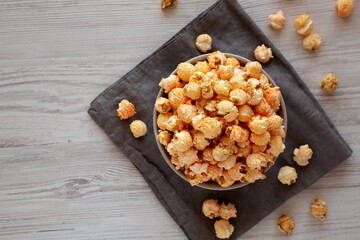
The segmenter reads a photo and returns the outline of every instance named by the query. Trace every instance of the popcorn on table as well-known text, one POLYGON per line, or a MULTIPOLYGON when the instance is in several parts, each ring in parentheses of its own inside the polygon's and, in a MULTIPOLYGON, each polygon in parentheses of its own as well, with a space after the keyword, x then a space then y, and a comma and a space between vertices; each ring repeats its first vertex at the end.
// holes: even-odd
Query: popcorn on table
POLYGON ((286 22, 286 17, 285 19, 284 12, 281 10, 280 10, 275 14, 273 14, 269 15, 269 19, 272 20, 267 24, 271 27, 277 30, 278 30, 282 29, 286 22))

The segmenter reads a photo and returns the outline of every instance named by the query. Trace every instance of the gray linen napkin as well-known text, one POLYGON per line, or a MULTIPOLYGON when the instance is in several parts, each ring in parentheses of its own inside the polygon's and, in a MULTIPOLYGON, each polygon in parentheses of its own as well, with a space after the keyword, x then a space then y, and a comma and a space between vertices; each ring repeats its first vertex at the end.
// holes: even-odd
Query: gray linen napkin
POLYGON ((293 68, 260 30, 235 0, 220 0, 192 21, 178 33, 119 80, 109 87, 92 102, 88 112, 98 125, 102 127, 116 145, 131 161, 143 176, 162 204, 184 232, 189 239, 216 239, 213 226, 214 221, 203 216, 201 209, 203 201, 210 198, 218 199, 222 201, 235 203, 238 209, 238 217, 229 221, 236 227, 231 239, 237 238, 282 204, 291 197, 308 187, 351 155, 352 151, 339 134, 318 103, 293 68), (176 68, 177 64, 200 54, 195 47, 195 38, 202 33, 207 33, 213 37, 213 50, 237 54, 253 60, 253 52, 254 48, 263 43, 272 48, 275 58, 263 66, 280 87, 287 107, 288 117, 288 127, 285 152, 280 155, 276 163, 267 173, 266 179, 236 190, 226 191, 212 191, 191 186, 173 172, 165 162, 157 148, 152 127, 152 113, 154 104, 159 88, 158 84, 162 77, 166 77, 176 68), (292 160, 292 153, 294 148, 307 143, 315 151, 308 167, 298 167, 292 160), (277 179, 278 169, 286 164, 295 167, 299 176, 296 183, 289 187, 281 184, 277 179), (136 106, 137 115, 129 119, 120 121, 115 113, 119 102, 125 98, 129 100, 136 106), (135 119, 140 119, 148 125, 148 134, 138 139, 133 138, 128 125, 135 119))

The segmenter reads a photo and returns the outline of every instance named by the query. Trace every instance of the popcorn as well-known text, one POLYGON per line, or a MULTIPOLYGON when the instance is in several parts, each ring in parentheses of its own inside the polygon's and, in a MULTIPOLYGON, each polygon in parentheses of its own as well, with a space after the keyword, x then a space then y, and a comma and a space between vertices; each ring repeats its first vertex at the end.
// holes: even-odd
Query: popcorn
POLYGON ((260 77, 259 79, 260 85, 263 90, 265 90, 271 86, 271 84, 270 84, 267 76, 261 73, 260 72, 260 77))
POLYGON ((278 175, 278 180, 283 184, 291 185, 292 184, 296 182, 297 176, 296 170, 294 168, 287 166, 283 166, 285 167, 280 168, 278 175))
POLYGON ((130 102, 128 100, 124 99, 119 103, 117 111, 117 115, 121 120, 130 118, 131 117, 136 114, 134 105, 130 102))
POLYGON ((288 235, 292 235, 291 234, 295 227, 295 223, 294 219, 288 216, 284 215, 283 215, 279 217, 278 222, 278 229, 282 232, 288 235))
POLYGON ((198 84, 193 82, 189 82, 191 83, 186 84, 183 89, 184 91, 184 95, 188 97, 193 100, 196 100, 200 98, 201 96, 201 86, 198 84))
POLYGON ((202 175, 202 174, 207 172, 207 169, 209 165, 209 163, 205 162, 206 163, 197 162, 195 163, 189 167, 190 170, 196 174, 202 175))
POLYGON ((333 74, 332 73, 328 73, 322 80, 320 83, 321 88, 327 93, 332 93, 336 90, 338 82, 338 81, 337 77, 333 74))
POLYGON ((218 73, 221 79, 226 80, 228 80, 233 77, 234 73, 234 70, 232 65, 221 65, 219 68, 218 73))
POLYGON ((234 67, 235 68, 240 68, 240 64, 238 60, 232 57, 228 57, 227 59, 226 57, 225 64, 227 66, 229 66, 230 65, 234 67))
POLYGON ((235 165, 236 161, 236 156, 234 155, 232 155, 228 157, 225 161, 221 161, 217 163, 218 167, 220 167, 226 170, 229 170, 230 169, 235 165))
POLYGON ((234 230, 234 226, 229 223, 229 221, 221 219, 222 220, 217 220, 214 225, 214 228, 216 233, 216 237, 221 239, 225 239, 229 238, 232 234, 234 230))
POLYGON ((207 61, 198 61, 195 65, 196 72, 197 71, 199 71, 204 73, 205 74, 209 72, 210 72, 211 69, 207 61))
POLYGON ((220 81, 216 81, 213 88, 216 93, 220 95, 227 96, 228 96, 230 91, 232 88, 231 83, 230 85, 229 81, 223 80, 218 80, 220 81))
POLYGON ((234 204, 230 203, 226 204, 222 203, 219 210, 219 214, 221 218, 225 220, 229 220, 231 218, 235 218, 237 217, 236 212, 237 214, 237 210, 234 204))
POLYGON ((280 106, 280 95, 281 97, 280 88, 278 87, 273 87, 271 88, 267 88, 264 92, 264 98, 274 111, 275 112, 279 110, 280 106))
POLYGON ((220 122, 214 118, 209 117, 205 117, 200 123, 200 131, 204 134, 205 138, 210 139, 212 139, 216 137, 220 134, 222 129, 221 130, 222 125, 221 122, 220 122))
POLYGON ((173 109, 175 109, 182 103, 184 103, 189 99, 185 96, 183 88, 174 88, 169 92, 168 97, 172 105, 173 109))
POLYGON ((242 122, 249 122, 254 115, 254 113, 252 109, 249 105, 245 104, 241 106, 238 110, 238 117, 237 119, 242 122))
POLYGON ((225 188, 231 186, 233 183, 234 185, 235 179, 233 179, 230 175, 228 170, 224 170, 222 176, 218 177, 216 180, 220 186, 225 188))
POLYGON ((184 124, 179 118, 177 115, 173 115, 169 117, 166 124, 166 130, 168 130, 172 132, 179 131, 180 131, 184 128, 184 124))
POLYGON ((172 134, 171 133, 167 131, 159 130, 159 134, 158 134, 157 138, 162 145, 167 146, 170 142, 172 138, 172 134))
POLYGON ((260 89, 253 89, 249 91, 248 90, 247 97, 247 104, 254 106, 260 104, 260 103, 263 98, 263 91, 260 89))
POLYGON ((165 93, 167 93, 171 91, 172 89, 177 88, 181 88, 182 86, 182 85, 178 76, 174 75, 170 75, 168 78, 164 78, 160 81, 159 86, 163 88, 164 88, 165 93))
MULTIPOLYGON (((233 76, 230 80, 230 84, 231 84, 233 89, 238 89, 247 90, 248 86, 247 82, 245 81, 245 77, 241 75, 237 75, 233 76)), ((245 71, 244 73, 246 74, 245 71)))
POLYGON ((247 166, 251 169, 259 169, 259 171, 262 167, 266 167, 267 165, 267 160, 266 162, 267 157, 266 154, 262 153, 253 153, 248 156, 247 155, 246 162, 247 166))
POLYGON ((228 171, 229 176, 233 179, 241 182, 245 182, 245 178, 247 171, 247 166, 245 164, 238 162, 236 162, 234 166, 229 170, 228 171))
POLYGON ((216 105, 217 111, 218 109, 217 113, 221 115, 225 115, 231 112, 234 107, 236 108, 233 103, 227 100, 224 100, 220 102, 216 105))
POLYGON ((262 180, 266 178, 266 177, 263 170, 255 169, 249 169, 247 172, 246 176, 245 174, 245 180, 250 183, 254 183, 257 180, 262 180))
POLYGON ((253 144, 252 143, 251 148, 252 153, 261 153, 265 152, 266 148, 267 150, 267 145, 259 145, 253 144))
POLYGON ((309 164, 309 160, 312 156, 313 152, 311 148, 310 149, 308 144, 305 145, 301 145, 299 148, 295 148, 294 153, 294 155, 293 160, 300 166, 305 166, 309 164))
POLYGON ((251 133, 250 138, 251 142, 252 142, 257 145, 264 145, 268 144, 271 138, 271 136, 269 132, 267 130, 266 132, 261 134, 251 133))
POLYGON ((308 14, 303 14, 296 18, 294 22, 294 26, 298 34, 301 35, 306 36, 310 34, 313 28, 313 22, 308 14))
MULTIPOLYGON (((213 157, 212 152, 213 148, 207 147, 202 153, 202 160, 205 161, 209 162, 209 163, 214 165, 218 163, 217 162, 213 157)), ((211 168, 211 165, 210 166, 211 168)))
POLYGON ((226 56, 222 53, 219 51, 215 51, 217 52, 214 52, 210 55, 207 57, 208 63, 209 61, 209 66, 212 68, 218 68, 219 66, 224 64, 226 60, 226 56))
POLYGON ((211 36, 207 34, 202 34, 198 36, 196 40, 196 45, 197 49, 203 53, 205 53, 210 50, 211 50, 212 40, 211 36))
MULTIPOLYGON (((281 136, 277 135, 272 135, 274 136, 271 136, 269 143, 268 141, 269 149, 268 148, 267 153, 271 154, 272 156, 277 157, 280 153, 284 151, 285 147, 285 145, 283 144, 281 136)), ((259 145, 263 145, 265 144, 261 144, 259 145)))
POLYGON ((255 106, 255 113, 258 114, 269 117, 273 115, 276 116, 278 115, 274 115, 274 111, 270 105, 269 105, 265 99, 261 99, 260 103, 259 104, 255 106))
POLYGON ((260 116, 261 115, 257 115, 253 117, 252 117, 248 125, 251 131, 257 134, 262 134, 266 132, 267 132, 269 125, 269 118, 260 116))
POLYGON ((206 139, 203 133, 198 131, 196 131, 193 135, 193 143, 196 149, 200 150, 204 150, 206 147, 210 145, 210 141, 206 139))
POLYGON ((217 111, 216 107, 218 103, 216 100, 211 100, 207 102, 204 108, 206 108, 204 109, 210 112, 214 112, 217 111))
POLYGON ((283 123, 283 119, 279 116, 277 115, 273 115, 268 118, 269 123, 268 130, 271 131, 277 129, 281 127, 283 123))
POLYGON ((137 138, 144 136, 147 132, 147 128, 145 123, 140 120, 134 120, 130 125, 130 129, 136 139, 137 138))
POLYGON ((178 0, 161 0, 161 9, 164 10, 168 8, 169 7, 176 6, 178 2, 176 1, 178 0))
POLYGON ((280 10, 275 14, 273 14, 269 15, 269 19, 272 21, 268 23, 269 26, 277 30, 278 30, 282 29, 286 22, 286 18, 284 16, 284 12, 281 10, 280 10))
POLYGON ((207 82, 203 82, 201 85, 201 96, 206 99, 209 99, 213 97, 214 93, 214 92, 211 86, 211 83, 207 82))
POLYGON ((194 105, 186 104, 180 104, 176 110, 177 114, 177 115, 180 119, 182 121, 186 123, 190 123, 192 122, 192 118, 196 116, 197 114, 197 109, 194 105))
POLYGON ((258 46, 254 51, 254 55, 257 60, 262 63, 266 63, 272 58, 273 58, 272 52, 271 48, 266 47, 264 44, 262 46, 258 46))
POLYGON ((335 6, 335 10, 337 10, 339 16, 342 17, 348 17, 352 14, 354 7, 354 1, 352 0, 338 0, 336 5, 335 6))
POLYGON ((157 125, 160 129, 165 130, 167 129, 167 126, 169 118, 172 116, 172 113, 168 112, 166 113, 160 113, 158 116, 157 121, 157 125))
POLYGON ((247 99, 247 95, 246 92, 241 89, 235 89, 230 92, 229 100, 233 102, 236 105, 241 105, 245 104, 247 99))
POLYGON ((231 150, 224 145, 223 144, 219 144, 212 150, 212 154, 214 159, 219 162, 221 161, 225 161, 231 154, 231 150))
POLYGON ((172 140, 173 144, 174 142, 174 147, 175 151, 180 152, 184 152, 188 150, 189 148, 193 146, 193 142, 190 133, 187 131, 183 131, 179 132, 175 132, 174 138, 172 140))
POLYGON ((238 142, 244 142, 248 140, 249 138, 249 131, 246 129, 239 126, 231 126, 226 129, 226 134, 228 134, 230 139, 230 140, 238 142))
POLYGON ((312 204, 310 207, 310 211, 312 216, 321 220, 322 221, 323 221, 327 218, 328 214, 326 202, 324 201, 320 198, 316 199, 315 198, 312 202, 312 204))
POLYGON ((217 200, 211 199, 209 199, 205 201, 202 206, 202 211, 205 216, 211 219, 216 218, 220 216, 220 205, 219 205, 217 200))
POLYGON ((155 103, 155 109, 160 113, 165 113, 169 111, 172 107, 171 101, 166 98, 162 97, 161 97, 157 99, 155 103))
POLYGON ((304 37, 303 44, 304 48, 310 50, 314 50, 316 52, 318 51, 320 46, 322 45, 323 41, 320 35, 318 34, 310 34, 310 35, 305 38, 304 37))
POLYGON ((185 82, 188 82, 190 77, 196 72, 196 70, 195 66, 190 63, 186 62, 182 63, 180 63, 177 67, 177 74, 180 79, 185 82))
POLYGON ((201 84, 205 75, 204 73, 200 71, 196 71, 189 79, 189 82, 198 83, 196 84, 201 84))
MULTIPOLYGON (((180 162, 182 167, 185 166, 190 166, 196 162, 200 161, 199 160, 198 155, 197 157, 198 150, 194 149, 195 148, 191 148, 187 150, 188 151, 178 153, 179 162, 180 162)), ((169 146, 171 143, 167 145, 169 146)))
POLYGON ((246 72, 250 77, 259 78, 259 75, 262 70, 262 67, 260 63, 256 61, 252 62, 248 62, 245 66, 246 72))

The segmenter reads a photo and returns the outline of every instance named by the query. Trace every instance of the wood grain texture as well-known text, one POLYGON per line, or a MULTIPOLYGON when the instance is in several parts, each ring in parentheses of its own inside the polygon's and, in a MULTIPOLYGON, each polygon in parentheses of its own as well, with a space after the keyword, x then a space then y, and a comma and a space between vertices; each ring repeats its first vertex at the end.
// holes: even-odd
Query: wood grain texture
MULTIPOLYGON (((64 0, 60 1, 34 0, 2 0, 0 4, 0 225, 0 239, 186 239, 184 234, 163 208, 139 173, 91 119, 86 112, 91 101, 104 89, 128 71, 172 36, 191 20, 212 4, 215 0, 179 0, 179 5, 164 12, 160 10, 160 0, 101 0, 64 0)), ((353 156, 309 188, 288 201, 245 234, 242 239, 289 239, 276 229, 277 218, 283 213, 294 217, 297 225, 291 239, 357 239, 360 233, 360 162, 360 87, 358 83, 360 54, 360 2, 356 1, 355 13, 348 19, 339 18, 333 8, 336 1, 314 0, 239 0, 246 11, 293 65, 322 106, 342 135, 354 151, 353 156), (324 46, 317 54, 302 49, 301 37, 296 34, 291 23, 298 15, 307 12, 315 22, 314 32, 321 34, 324 39, 324 46), (325 198, 329 207, 329 217, 323 224, 311 217, 308 210, 311 200, 317 197, 325 198), (332 97, 324 94, 318 85, 322 77, 329 72, 334 72, 339 78, 339 88, 332 97), (284 10, 288 23, 282 31, 274 31, 267 26, 267 16, 280 8, 284 10)))

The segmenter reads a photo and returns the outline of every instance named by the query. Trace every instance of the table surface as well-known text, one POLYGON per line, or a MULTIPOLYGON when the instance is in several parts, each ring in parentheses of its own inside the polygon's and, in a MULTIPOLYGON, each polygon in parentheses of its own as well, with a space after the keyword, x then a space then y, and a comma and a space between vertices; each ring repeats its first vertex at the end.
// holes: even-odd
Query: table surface
MULTIPOLYGON (((58 1, 36 0, 2 0, 0 4, 0 217, 0 239, 186 239, 185 235, 168 214, 135 168, 92 120, 87 113, 90 102, 104 89, 135 66, 140 61, 150 54, 215 1, 211 0, 179 0, 178 6, 164 11, 160 11, 160 0, 85 0, 81 1, 67 0, 58 1)), ((291 199, 243 235, 243 239, 289 239, 276 229, 277 218, 284 213, 295 218, 296 226, 292 239, 358 239, 360 232, 360 162, 360 107, 359 65, 360 57, 360 2, 356 1, 355 13, 348 19, 339 18, 334 10, 334 0, 304 0, 300 1, 270 0, 240 0, 241 5, 292 64, 354 152, 353 156, 306 190, 291 199), (302 46, 302 38, 294 32, 292 23, 296 16, 307 12, 315 22, 314 32, 321 34, 325 44, 318 53, 307 52, 302 46), (328 202, 329 218, 323 223, 311 217, 309 207, 311 200, 320 197, 328 202), (282 31, 274 31, 267 26, 267 16, 280 8, 284 10, 288 23, 282 31), (332 95, 325 94, 318 85, 320 81, 327 72, 334 72, 339 78, 338 90, 332 95)))

